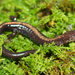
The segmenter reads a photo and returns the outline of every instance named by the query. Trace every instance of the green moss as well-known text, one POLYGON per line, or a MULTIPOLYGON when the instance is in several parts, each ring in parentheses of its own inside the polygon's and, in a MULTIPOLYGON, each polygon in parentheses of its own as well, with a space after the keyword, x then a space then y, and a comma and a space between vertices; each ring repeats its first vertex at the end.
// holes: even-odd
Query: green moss
MULTIPOLYGON (((0 39, 2 41, 4 41, 5 47, 9 50, 14 52, 13 49, 17 52, 20 52, 33 49, 36 49, 37 51, 34 55, 30 54, 30 56, 21 58, 22 59, 13 60, 15 59, 10 59, 6 57, 2 56, 0 58, 0 75, 42 75, 40 74, 49 75, 66 75, 71 73, 75 71, 75 46, 74 48, 75 43, 73 42, 66 45, 60 46, 58 46, 54 45, 54 41, 53 43, 48 45, 46 44, 42 45, 38 45, 36 44, 32 41, 26 37, 19 34, 16 34, 16 36, 12 38, 12 42, 10 39, 8 42, 7 37, 7 35, 11 34, 13 32, 9 32, 5 31, 3 35, 0 36, 5 38, 0 39)), ((56 35, 60 35, 65 33, 66 32, 70 30, 68 27, 68 25, 72 24, 73 28, 74 31, 75 27, 75 16, 74 11, 75 8, 73 0, 72 1, 66 0, 59 0, 61 1, 55 0, 44 0, 46 1, 38 0, 7 0, 1 0, 0 5, 0 24, 4 23, 5 22, 12 21, 9 19, 10 15, 14 15, 15 16, 19 15, 19 18, 17 18, 17 21, 29 23, 30 24, 37 28, 38 30, 46 36, 52 38, 56 36, 56 35)), ((0 51, 0 55, 2 55, 2 47, 3 42, 0 42, 0 46, 1 50, 0 51)))

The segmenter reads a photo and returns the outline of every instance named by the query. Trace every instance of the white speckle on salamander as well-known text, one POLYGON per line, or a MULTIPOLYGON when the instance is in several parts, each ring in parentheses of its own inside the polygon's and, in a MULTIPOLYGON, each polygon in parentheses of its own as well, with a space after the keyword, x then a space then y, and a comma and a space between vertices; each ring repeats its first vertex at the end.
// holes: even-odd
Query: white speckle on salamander
POLYGON ((7 25, 8 27, 10 26, 8 25, 7 25))
POLYGON ((29 29, 29 33, 31 30, 32 29, 29 29))
POLYGON ((15 35, 15 33, 12 34, 15 35))
POLYGON ((20 56, 25 55, 25 56, 29 53, 27 52, 24 53, 16 54, 11 55, 14 56, 20 56))
POLYGON ((20 27, 21 25, 16 24, 18 25, 13 24, 15 25, 10 25, 8 26, 15 27, 20 27))
POLYGON ((68 39, 71 41, 71 38, 68 39))
POLYGON ((26 29, 26 27, 23 28, 26 29))
POLYGON ((30 31, 30 35, 32 32, 34 31, 30 31))
POLYGON ((21 27, 18 28, 21 29, 21 27))
POLYGON ((26 31, 28 31, 28 28, 26 28, 26 31))
POLYGON ((18 18, 14 18, 14 21, 18 20, 16 19, 18 18))
POLYGON ((62 45, 64 44, 60 41, 59 43, 62 45))
POLYGON ((75 40, 75 35, 72 36, 73 40, 74 42, 75 40))

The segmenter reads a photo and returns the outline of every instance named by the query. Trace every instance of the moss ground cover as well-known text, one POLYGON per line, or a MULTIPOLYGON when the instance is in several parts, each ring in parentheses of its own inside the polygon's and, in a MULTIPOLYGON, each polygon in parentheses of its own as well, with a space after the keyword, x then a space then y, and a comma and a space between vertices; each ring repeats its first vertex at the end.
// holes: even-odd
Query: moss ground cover
MULTIPOLYGON (((12 32, 5 31, 2 36, 1 34, 0 36, 0 71, 0 75, 68 75, 75 74, 75 43, 73 42, 67 44, 62 46, 58 46, 54 45, 54 41, 53 43, 48 45, 46 44, 42 45, 38 45, 36 44, 32 41, 26 37, 21 35, 22 34, 16 34, 16 36, 12 38, 12 41, 8 41, 7 39, 7 35, 11 34, 12 32), (15 50, 17 52, 21 52, 27 50, 36 49, 37 51, 34 55, 30 54, 30 56, 21 58, 22 59, 16 59, 16 60, 5 57, 1 55, 2 54, 2 50, 1 45, 3 44, 3 40, 6 48, 11 51, 15 50)), ((12 15, 17 16, 17 21, 21 22, 25 22, 30 24, 34 26, 36 28, 43 34, 48 37, 53 38, 57 36, 55 35, 59 36, 70 30, 68 26, 71 25, 72 25, 73 30, 75 30, 75 1, 73 0, 0 0, 0 24, 5 23, 3 22, 8 22, 12 21, 8 18, 12 15)))

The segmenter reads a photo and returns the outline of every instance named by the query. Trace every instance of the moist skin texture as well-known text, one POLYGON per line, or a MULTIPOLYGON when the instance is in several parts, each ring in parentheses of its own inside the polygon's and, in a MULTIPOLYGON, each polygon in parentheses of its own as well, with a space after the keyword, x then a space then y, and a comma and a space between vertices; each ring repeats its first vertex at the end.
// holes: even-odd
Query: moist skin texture
MULTIPOLYGON (((54 41, 56 45, 59 45, 57 46, 62 45, 69 42, 74 41, 75 41, 75 30, 70 31, 63 34, 62 35, 55 38, 50 38, 46 37, 42 34, 35 28, 29 24, 20 22, 5 22, 7 23, 3 23, 0 27, 0 34, 2 34, 4 30, 10 30, 14 32, 7 37, 9 38, 13 37, 16 33, 20 33, 20 34, 24 35, 33 41, 38 44, 42 44, 43 46, 44 43, 48 44, 53 42, 54 41)), ((11 58, 19 58, 27 56, 31 53, 32 54, 36 52, 36 50, 30 50, 22 52, 18 52, 18 53, 8 51, 3 45, 2 48, 2 53, 3 55, 8 57, 11 58)))

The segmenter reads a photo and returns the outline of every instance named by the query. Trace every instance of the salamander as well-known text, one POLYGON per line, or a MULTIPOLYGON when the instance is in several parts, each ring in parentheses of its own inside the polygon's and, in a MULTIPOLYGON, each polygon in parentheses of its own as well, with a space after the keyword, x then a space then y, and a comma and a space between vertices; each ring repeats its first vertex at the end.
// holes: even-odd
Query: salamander
MULTIPOLYGON (((75 30, 69 31, 57 37, 53 38, 49 38, 45 36, 36 29, 36 28, 29 24, 21 22, 7 22, 0 25, 0 34, 4 33, 3 32, 3 31, 8 30, 12 31, 13 33, 8 36, 8 38, 12 37, 17 33, 19 32, 20 34, 24 35, 30 39, 37 44, 41 45, 39 44, 43 45, 44 43, 49 44, 51 44, 54 40, 55 44, 55 45, 59 46, 60 45, 65 45, 63 44, 68 43, 72 41, 75 41, 75 30)), ((27 56, 31 53, 32 54, 36 52, 38 50, 30 50, 22 52, 17 52, 19 53, 8 51, 4 46, 3 44, 2 46, 2 53, 3 55, 8 57, 11 58, 19 58, 27 56)))

